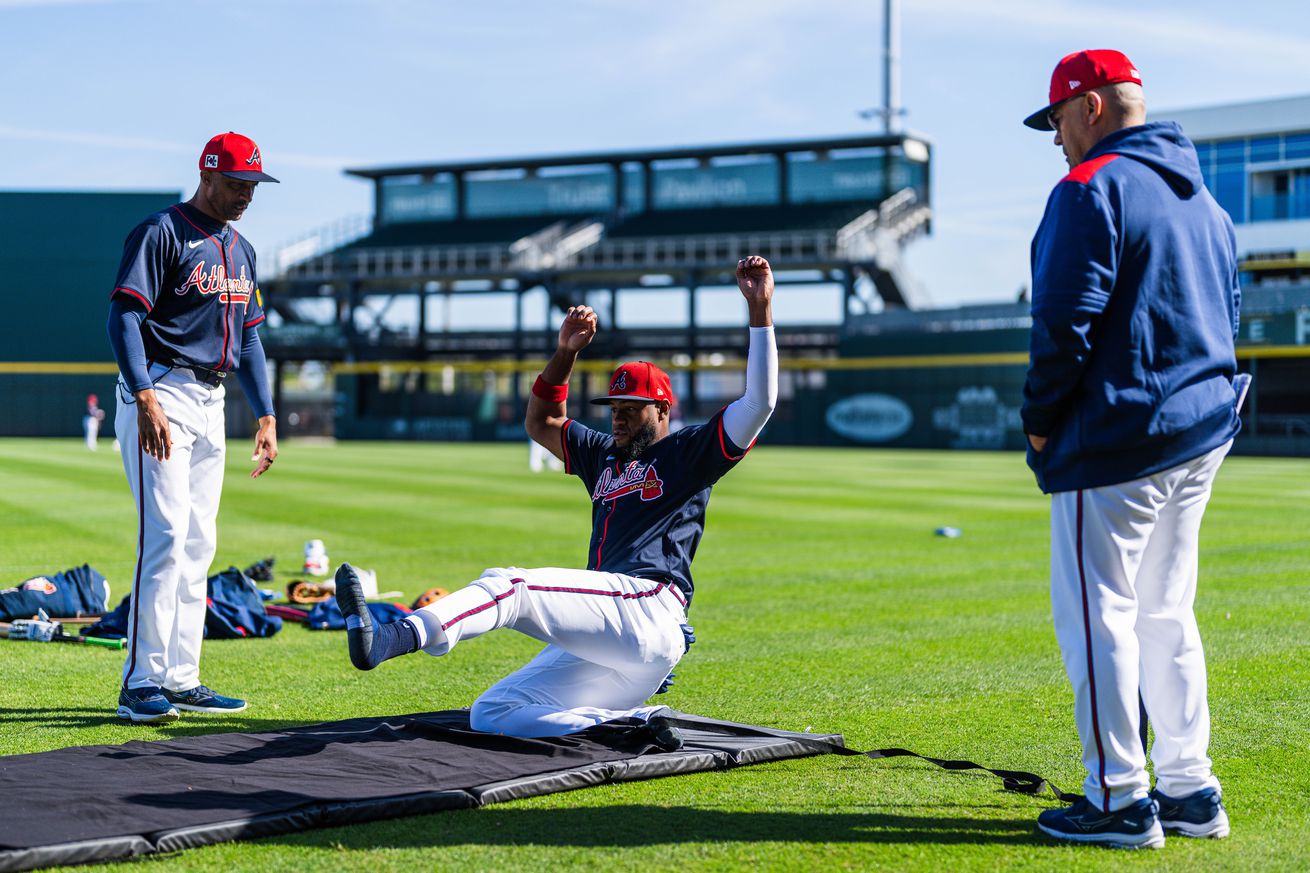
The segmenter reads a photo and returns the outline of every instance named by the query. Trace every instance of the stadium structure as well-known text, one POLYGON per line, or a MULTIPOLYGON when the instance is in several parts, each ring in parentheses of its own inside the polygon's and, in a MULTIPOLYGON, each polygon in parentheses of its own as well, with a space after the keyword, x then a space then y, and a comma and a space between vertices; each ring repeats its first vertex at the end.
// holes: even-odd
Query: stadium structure
MULTIPOLYGON (((330 434, 342 438, 523 440, 522 407, 532 379, 552 349, 562 309, 582 301, 598 309, 603 329, 576 373, 569 414, 604 427, 585 397, 604 392, 605 377, 616 360, 647 357, 671 370, 683 420, 701 420, 740 392, 746 330, 731 268, 742 254, 761 253, 773 262, 785 299, 805 304, 780 319, 781 403, 765 437, 773 443, 915 447, 1023 448, 1019 417, 1030 319, 1025 301, 936 310, 902 265, 902 251, 932 226, 932 145, 918 134, 890 132, 879 135, 354 169, 346 172, 374 186, 374 214, 356 226, 315 232, 271 255, 280 274, 262 282, 269 318, 265 332, 283 435, 330 434)), ((1310 100, 1309 96, 1152 115, 1180 121, 1196 142, 1208 185, 1236 223, 1244 293, 1238 366, 1256 375, 1237 452, 1310 455, 1310 401, 1302 387, 1310 378, 1310 100)), ((23 293, 26 323, 61 325, 58 343, 37 331, 22 332, 0 350, 0 387, 9 408, 29 411, 0 423, 3 434, 76 434, 86 393, 112 396, 114 369, 104 337, 104 288, 116 265, 124 228, 176 198, 166 194, 49 194, 7 193, 0 216, 20 216, 0 239, 0 275, 23 293), (41 247, 61 234, 75 215, 87 256, 74 262, 41 247)), ((239 390, 231 392, 230 430, 250 428, 239 390)))
MULTIPOLYGON (((744 313, 731 273, 738 258, 754 252, 768 257, 789 294, 828 294, 828 308, 843 315, 830 323, 794 323, 779 327, 780 354, 789 359, 833 359, 839 352, 846 314, 888 307, 913 308, 923 303, 899 263, 902 245, 930 228, 930 144, 920 136, 873 136, 347 170, 373 183, 375 208, 371 233, 290 266, 276 282, 263 283, 271 315, 267 343, 270 355, 282 361, 327 360, 337 365, 337 436, 384 437, 521 438, 521 400, 542 362, 552 351, 561 311, 584 301, 599 311, 603 329, 586 356, 606 372, 616 358, 656 359, 673 369, 681 414, 690 419, 706 416, 740 383, 732 365, 744 355, 744 315, 724 321, 713 309, 744 313), (510 312, 509 323, 495 329, 456 329, 442 315, 461 302, 474 323, 481 308, 510 312)), ((604 387, 595 367, 585 367, 579 397, 604 387)))

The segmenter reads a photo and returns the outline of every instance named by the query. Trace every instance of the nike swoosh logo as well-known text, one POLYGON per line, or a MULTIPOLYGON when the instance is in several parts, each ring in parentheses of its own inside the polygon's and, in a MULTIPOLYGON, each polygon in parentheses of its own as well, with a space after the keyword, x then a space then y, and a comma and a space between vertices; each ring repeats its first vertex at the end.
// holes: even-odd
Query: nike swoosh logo
POLYGON ((203 244, 206 240, 199 240, 197 241, 191 241, 187 243, 188 249, 194 249, 203 244))

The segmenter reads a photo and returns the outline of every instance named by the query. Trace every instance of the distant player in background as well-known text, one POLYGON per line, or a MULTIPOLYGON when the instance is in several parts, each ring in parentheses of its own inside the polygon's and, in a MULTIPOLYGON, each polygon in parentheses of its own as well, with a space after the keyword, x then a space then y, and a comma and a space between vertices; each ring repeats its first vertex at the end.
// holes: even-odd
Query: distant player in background
POLYGON ((1210 732, 1205 661, 1193 605, 1197 587, 1199 530, 1215 475, 1239 428, 1235 350, 1240 298, 1233 224, 1205 188, 1195 148, 1174 122, 1148 123, 1139 70, 1120 52, 1094 49, 1062 58, 1052 75, 1049 105, 1026 119, 1028 127, 1053 131, 1072 171, 1054 188, 1032 246, 1032 336, 1022 418, 1031 448, 1028 460, 1043 491, 1051 494, 1051 589, 1056 633, 1075 695, 1074 713, 1086 765, 1085 799, 1039 816, 1039 829, 1059 839, 1133 847, 1163 847, 1163 829, 1190 836, 1224 837, 1230 829, 1207 751, 1210 732), (1157 785, 1151 790, 1139 728, 1139 691, 1156 734, 1150 751, 1157 785))
POLYGON ((542 472, 547 469, 554 471, 562 471, 564 467, 564 462, 535 440, 529 439, 529 468, 531 472, 542 472))
POLYGON ((86 411, 83 417, 84 436, 87 449, 93 451, 97 451, 97 440, 101 424, 105 417, 105 413, 98 405, 98 397, 94 394, 89 394, 86 401, 86 411))
POLYGON ((276 428, 263 349, 256 328, 264 319, 252 246, 231 225, 243 215, 260 181, 277 182, 262 171, 262 157, 253 140, 230 132, 211 138, 199 160, 199 186, 191 199, 149 216, 129 234, 111 298, 108 334, 120 372, 116 424, 124 465, 138 513, 138 553, 128 630, 128 650, 116 714, 135 723, 176 720, 179 710, 226 713, 245 710, 246 701, 217 694, 200 682, 199 663, 205 616, 208 571, 216 549, 216 524, 225 460, 224 381, 234 371, 258 420, 252 478, 262 476, 278 456, 276 428))
POLYGON ((375 626, 365 605, 357 572, 346 563, 337 572, 337 598, 347 622, 350 658, 358 669, 371 669, 386 659, 419 650, 443 656, 460 642, 498 628, 512 628, 547 644, 533 660, 483 693, 473 704, 469 719, 474 729, 523 737, 558 736, 628 716, 645 721, 655 743, 671 749, 681 744, 675 730, 657 722, 666 708, 643 704, 664 685, 692 639, 685 614, 693 592, 690 566, 703 532, 711 487, 743 458, 772 414, 777 392, 777 355, 770 311, 774 285, 768 262, 753 256, 738 263, 736 279, 749 307, 750 338, 745 394, 704 423, 669 433, 670 411, 675 402, 666 373, 648 362, 627 362, 614 372, 607 395, 591 401, 610 407, 612 434, 594 432, 566 415, 568 383, 578 354, 591 342, 599 326, 590 306, 570 307, 559 332, 557 350, 532 389, 525 422, 528 433, 584 481, 592 501, 593 525, 586 570, 490 568, 478 580, 397 622, 375 626))

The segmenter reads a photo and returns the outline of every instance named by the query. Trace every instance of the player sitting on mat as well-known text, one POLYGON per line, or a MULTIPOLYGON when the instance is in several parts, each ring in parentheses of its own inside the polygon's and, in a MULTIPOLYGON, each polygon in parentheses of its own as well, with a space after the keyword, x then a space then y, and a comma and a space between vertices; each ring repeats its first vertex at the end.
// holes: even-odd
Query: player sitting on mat
MULTIPOLYGON (((749 256, 737 263, 737 283, 748 304, 750 331, 745 394, 701 424, 669 432, 669 412, 675 401, 667 374, 648 362, 625 363, 614 372, 607 395, 591 402, 610 406, 612 436, 595 431, 566 416, 567 387, 577 356, 597 334, 597 318, 590 306, 571 306, 560 329, 557 349, 533 387, 525 422, 529 435, 563 461, 567 472, 581 478, 591 494, 593 525, 586 570, 492 568, 471 584, 395 622, 374 626, 355 569, 344 563, 336 573, 338 602, 347 622, 350 658, 357 668, 368 671, 389 658, 421 650, 444 656, 459 642, 498 628, 513 628, 548 645, 525 666, 495 684, 474 702, 469 718, 473 729, 522 737, 558 736, 629 716, 648 722, 667 708, 642 705, 662 687, 693 638, 684 623, 693 588, 690 565, 703 532, 711 487, 744 456, 772 414, 777 392, 777 354, 770 310, 774 284, 767 260, 749 256)), ((676 732, 655 731, 656 743, 676 748, 676 732)))

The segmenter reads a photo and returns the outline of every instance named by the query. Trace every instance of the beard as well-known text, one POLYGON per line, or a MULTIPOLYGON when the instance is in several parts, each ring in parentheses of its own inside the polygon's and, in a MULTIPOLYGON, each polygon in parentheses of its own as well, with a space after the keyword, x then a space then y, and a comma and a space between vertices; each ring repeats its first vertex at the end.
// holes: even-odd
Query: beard
POLYGON ((657 439, 657 434, 654 425, 647 423, 636 430, 626 446, 620 446, 616 444, 614 448, 616 456, 621 462, 625 464, 639 458, 657 439))

